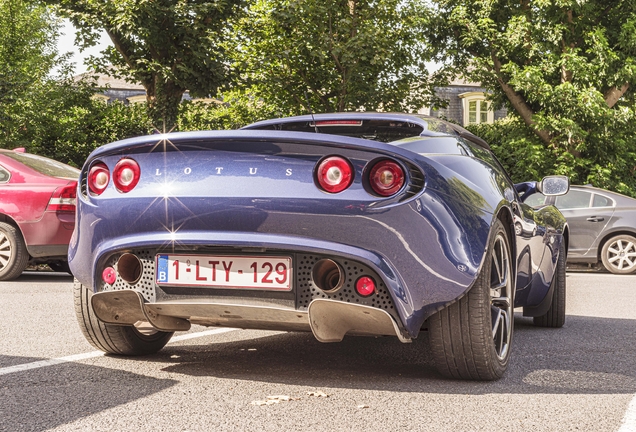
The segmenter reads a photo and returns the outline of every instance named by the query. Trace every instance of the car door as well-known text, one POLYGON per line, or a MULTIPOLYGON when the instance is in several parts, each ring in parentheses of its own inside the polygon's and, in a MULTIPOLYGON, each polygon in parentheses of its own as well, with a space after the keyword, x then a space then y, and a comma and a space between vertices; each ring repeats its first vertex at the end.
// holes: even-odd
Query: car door
POLYGON ((615 204, 613 200, 607 196, 590 191, 575 188, 571 188, 567 194, 556 197, 555 205, 567 219, 570 230, 569 255, 573 258, 577 256, 582 256, 586 255, 607 224, 608 224, 615 210, 615 204))

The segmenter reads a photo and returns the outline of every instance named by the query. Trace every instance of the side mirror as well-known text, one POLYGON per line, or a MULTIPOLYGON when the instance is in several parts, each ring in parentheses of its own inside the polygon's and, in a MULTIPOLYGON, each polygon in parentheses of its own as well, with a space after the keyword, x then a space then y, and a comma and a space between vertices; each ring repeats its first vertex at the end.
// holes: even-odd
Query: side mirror
POLYGON ((562 176, 555 175, 551 176, 547 176, 542 179, 541 182, 537 183, 537 191, 547 196, 555 196, 562 195, 566 194, 569 190, 569 178, 566 176, 562 176))

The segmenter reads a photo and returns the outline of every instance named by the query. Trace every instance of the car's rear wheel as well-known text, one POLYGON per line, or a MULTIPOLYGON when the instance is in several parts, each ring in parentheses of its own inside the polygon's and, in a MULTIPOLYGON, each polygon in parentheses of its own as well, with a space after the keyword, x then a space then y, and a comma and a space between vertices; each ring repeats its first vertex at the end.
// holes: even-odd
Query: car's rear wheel
POLYGON ((544 327, 559 328, 563 326, 565 322, 566 294, 566 251, 565 242, 562 240, 559 252, 559 256, 552 282, 553 286, 554 284, 551 305, 547 312, 543 315, 533 318, 533 321, 536 326, 544 327))
POLYGON ((15 226, 0 221, 0 280, 10 280, 18 278, 27 266, 29 259, 29 255, 27 251, 25 242, 19 230, 15 226))
POLYGON ((92 293, 80 283, 76 281, 74 287, 74 294, 75 310, 79 325, 85 337, 92 346, 107 353, 132 356, 152 354, 163 348, 168 342, 172 336, 173 332, 164 332, 155 330, 145 323, 139 323, 139 325, 123 326, 102 323, 96 316, 93 310, 91 302, 92 293))
POLYGON ((630 235, 619 235, 613 237, 606 241, 602 249, 601 254, 602 262, 605 268, 612 273, 617 274, 631 274, 636 272, 636 238, 630 235))
POLYGON ((432 352, 438 371, 446 377, 479 380, 492 380, 500 378, 506 370, 510 357, 513 328, 513 301, 514 279, 508 235, 501 221, 496 220, 491 233, 486 259, 480 274, 469 292, 463 297, 429 319, 429 332, 432 352))

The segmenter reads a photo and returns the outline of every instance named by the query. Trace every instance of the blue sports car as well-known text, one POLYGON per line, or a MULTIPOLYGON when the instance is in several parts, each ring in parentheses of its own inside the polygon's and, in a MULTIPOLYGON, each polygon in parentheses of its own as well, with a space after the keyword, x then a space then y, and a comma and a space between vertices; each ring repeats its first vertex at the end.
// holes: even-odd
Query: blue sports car
POLYGON ((484 141, 456 125, 421 115, 381 113, 341 113, 276 119, 253 124, 237 131, 211 131, 157 135, 124 140, 103 146, 92 153, 82 169, 77 196, 77 224, 70 244, 69 265, 76 278, 75 301, 79 324, 90 344, 110 354, 143 355, 161 350, 175 331, 189 330, 191 324, 311 332, 320 342, 339 342, 345 335, 394 336, 407 344, 426 330, 439 373, 454 378, 489 380, 500 378, 510 362, 514 308, 519 307, 541 327, 561 327, 565 319, 565 262, 569 232, 564 218, 554 206, 531 208, 519 199, 536 191, 552 196, 568 192, 568 178, 554 176, 514 186, 484 141))

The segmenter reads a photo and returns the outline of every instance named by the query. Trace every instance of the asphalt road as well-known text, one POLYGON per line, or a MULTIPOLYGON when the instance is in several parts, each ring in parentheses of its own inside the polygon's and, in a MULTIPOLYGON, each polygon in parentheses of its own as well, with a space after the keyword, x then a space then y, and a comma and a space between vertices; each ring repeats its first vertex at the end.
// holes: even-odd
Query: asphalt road
POLYGON ((596 431, 636 430, 636 276, 580 273, 568 273, 567 321, 563 329, 536 329, 529 318, 516 317, 512 362, 503 380, 487 383, 444 380, 437 375, 427 349, 426 337, 404 346, 394 338, 347 338, 339 344, 320 344, 309 334, 236 330, 222 333, 202 327, 192 328, 189 340, 180 335, 157 355, 133 359, 99 355, 84 339, 76 323, 72 305, 72 278, 56 273, 27 273, 15 282, 0 282, 0 430, 5 431, 384 431, 471 431, 475 430, 596 431), (254 405, 276 395, 291 398, 272 405, 254 405), (308 392, 321 392, 329 397, 313 396, 308 392))

